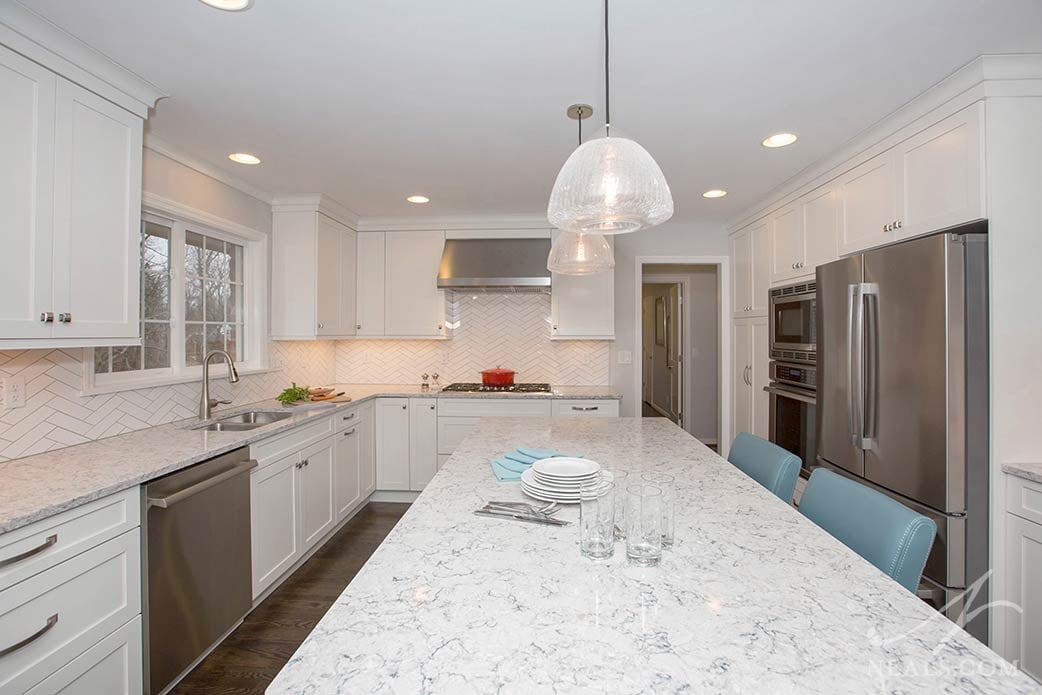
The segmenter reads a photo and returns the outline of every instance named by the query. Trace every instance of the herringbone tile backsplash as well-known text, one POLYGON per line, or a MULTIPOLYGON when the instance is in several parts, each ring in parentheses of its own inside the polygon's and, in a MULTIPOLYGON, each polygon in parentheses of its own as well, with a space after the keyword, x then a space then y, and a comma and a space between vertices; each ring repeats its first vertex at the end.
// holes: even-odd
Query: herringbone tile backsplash
POLYGON ((499 365, 517 370, 516 381, 547 382, 559 385, 609 385, 610 344, 606 341, 550 341, 550 297, 545 294, 481 294, 476 296, 458 295, 449 303, 446 320, 455 327, 450 340, 351 340, 336 342, 336 379, 344 383, 419 383, 421 373, 440 373, 442 385, 457 381, 480 381, 480 370, 499 365))

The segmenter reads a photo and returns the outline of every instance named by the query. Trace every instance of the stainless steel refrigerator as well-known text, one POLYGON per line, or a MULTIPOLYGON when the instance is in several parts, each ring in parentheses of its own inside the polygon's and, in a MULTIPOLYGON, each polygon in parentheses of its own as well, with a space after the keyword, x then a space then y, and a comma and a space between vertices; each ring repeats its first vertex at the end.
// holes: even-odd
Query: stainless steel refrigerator
POLYGON ((988 641, 988 612, 973 614, 988 602, 986 581, 972 599, 966 590, 984 577, 988 569, 988 394, 987 222, 979 221, 939 233, 882 247, 817 268, 818 375, 817 410, 817 464, 873 487, 936 521, 939 531, 924 573, 920 595, 983 641, 988 641))

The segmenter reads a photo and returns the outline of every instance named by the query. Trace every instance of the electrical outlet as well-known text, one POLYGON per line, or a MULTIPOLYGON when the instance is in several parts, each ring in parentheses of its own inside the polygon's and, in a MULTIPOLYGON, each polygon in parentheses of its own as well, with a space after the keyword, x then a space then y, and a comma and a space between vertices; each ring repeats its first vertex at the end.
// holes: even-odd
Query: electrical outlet
POLYGON ((632 364, 632 352, 627 350, 621 350, 616 354, 618 355, 617 360, 618 364, 632 364))
POLYGON ((5 378, 3 381, 4 395, 4 406, 9 409, 16 408, 20 408, 26 406, 26 393, 24 377, 18 376, 5 378))

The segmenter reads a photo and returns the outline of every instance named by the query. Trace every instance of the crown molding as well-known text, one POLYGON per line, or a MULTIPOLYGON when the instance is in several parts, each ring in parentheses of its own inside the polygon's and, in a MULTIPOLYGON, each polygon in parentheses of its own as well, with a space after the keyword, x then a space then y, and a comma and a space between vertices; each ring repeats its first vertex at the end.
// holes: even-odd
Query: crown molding
POLYGON ((323 194, 297 194, 295 195, 276 195, 271 202, 273 212, 319 212, 354 230, 358 229, 359 218, 353 211, 327 195, 323 194))
POLYGON ((499 215, 409 217, 371 217, 359 219, 357 229, 359 231, 461 231, 548 230, 551 226, 544 214, 503 214, 499 215))
POLYGON ((180 202, 149 192, 145 190, 142 194, 142 203, 143 207, 160 214, 164 213, 217 230, 227 232, 256 242, 267 238, 267 234, 255 229, 180 202))
POLYGON ((144 147, 154 152, 170 159, 197 172, 214 179, 264 203, 270 205, 273 197, 270 193, 258 188, 211 164, 180 150, 154 135, 146 134, 144 140, 144 147))
POLYGON ((168 95, 154 85, 47 20, 17 1, 0 2, 0 43, 144 119, 159 99, 168 95))
POLYGON ((1042 54, 994 54, 977 57, 876 123, 857 134, 837 151, 804 169, 774 188, 757 203, 745 209, 725 225, 728 232, 742 228, 890 148, 919 131, 977 101, 991 97, 1042 96, 1042 54))

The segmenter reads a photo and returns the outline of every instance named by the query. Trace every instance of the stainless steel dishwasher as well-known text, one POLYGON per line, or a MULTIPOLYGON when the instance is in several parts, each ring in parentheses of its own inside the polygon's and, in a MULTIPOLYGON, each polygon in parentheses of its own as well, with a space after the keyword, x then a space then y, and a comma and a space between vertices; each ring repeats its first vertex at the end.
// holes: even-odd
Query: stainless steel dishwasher
POLYGON ((145 664, 150 694, 159 695, 244 617, 252 605, 250 506, 250 472, 258 463, 248 459, 248 448, 241 448, 153 481, 145 489, 146 558, 147 572, 145 624, 146 653, 145 664))

